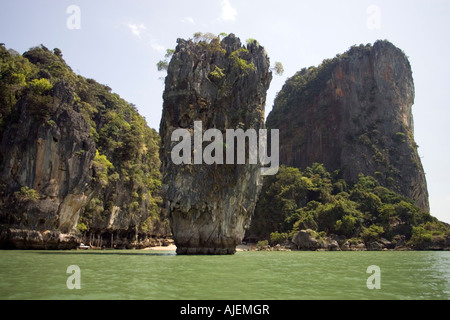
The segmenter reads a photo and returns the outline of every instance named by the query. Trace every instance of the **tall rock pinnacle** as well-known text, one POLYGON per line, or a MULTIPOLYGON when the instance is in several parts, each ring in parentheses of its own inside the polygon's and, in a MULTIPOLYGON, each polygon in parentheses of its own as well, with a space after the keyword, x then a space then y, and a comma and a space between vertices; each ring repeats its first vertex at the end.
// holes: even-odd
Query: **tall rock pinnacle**
MULTIPOLYGON (((178 129, 185 129, 194 136, 194 122, 202 124, 202 133, 209 129, 218 129, 224 136, 227 129, 259 130, 264 128, 264 112, 266 96, 272 77, 269 60, 264 49, 255 41, 243 46, 238 38, 231 34, 221 41, 217 38, 201 41, 183 40, 178 38, 178 44, 168 68, 168 74, 165 81, 164 104, 160 130, 162 141, 160 157, 162 162, 164 202, 170 218, 172 231, 178 254, 234 254, 236 245, 240 243, 249 224, 261 187, 260 165, 250 164, 247 158, 246 164, 193 164, 198 162, 176 164, 172 161, 171 152, 178 141, 172 141, 172 133, 178 129)), ((224 139, 221 147, 224 151, 233 144, 224 139)), ((192 151, 192 159, 199 155, 192 151)))

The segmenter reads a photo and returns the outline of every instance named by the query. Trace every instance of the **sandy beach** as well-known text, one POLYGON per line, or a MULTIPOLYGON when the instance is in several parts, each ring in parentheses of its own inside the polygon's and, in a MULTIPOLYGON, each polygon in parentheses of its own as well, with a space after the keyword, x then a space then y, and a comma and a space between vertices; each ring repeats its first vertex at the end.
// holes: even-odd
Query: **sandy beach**
POLYGON ((158 251, 176 251, 176 246, 172 244, 173 245, 165 246, 161 246, 151 247, 143 249, 141 250, 158 251))

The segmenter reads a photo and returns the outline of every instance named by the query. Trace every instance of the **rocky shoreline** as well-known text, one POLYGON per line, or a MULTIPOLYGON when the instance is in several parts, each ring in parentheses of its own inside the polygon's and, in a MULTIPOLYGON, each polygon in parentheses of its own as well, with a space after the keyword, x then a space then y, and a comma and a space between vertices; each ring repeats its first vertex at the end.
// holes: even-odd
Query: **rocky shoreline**
POLYGON ((376 241, 366 243, 359 239, 347 239, 342 236, 334 235, 322 238, 316 236, 315 232, 311 230, 301 230, 292 236, 292 241, 287 241, 283 244, 278 244, 274 246, 270 246, 265 242, 260 242, 250 246, 249 250, 266 251, 428 251, 445 251, 450 250, 450 237, 432 239, 434 241, 417 246, 412 245, 407 242, 404 236, 399 236, 392 241, 382 238, 376 241))
POLYGON ((93 235, 87 236, 83 236, 79 234, 69 233, 63 233, 59 231, 49 231, 51 230, 42 231, 14 228, 5 228, 0 230, 0 249, 31 250, 61 250, 88 249, 142 249, 161 246, 166 247, 173 245, 173 240, 161 237, 152 237, 147 235, 136 237, 130 237, 126 235, 107 237, 103 235, 97 237, 93 235))
MULTIPOLYGON (((173 239, 158 237, 144 237, 135 241, 125 238, 116 238, 112 242, 92 237, 87 238, 77 234, 68 234, 57 231, 41 231, 22 229, 9 228, 0 230, 0 249, 27 250, 64 250, 87 249, 131 249, 154 250, 176 250, 173 239)), ((271 245, 266 241, 261 241, 257 243, 242 243, 236 247, 236 252, 245 251, 445 251, 450 250, 450 237, 435 239, 431 242, 419 246, 415 246, 408 243, 403 236, 391 241, 382 238, 377 241, 366 243, 359 239, 347 239, 342 236, 335 235, 319 238, 312 230, 302 230, 293 235, 292 239, 282 244, 271 245)))

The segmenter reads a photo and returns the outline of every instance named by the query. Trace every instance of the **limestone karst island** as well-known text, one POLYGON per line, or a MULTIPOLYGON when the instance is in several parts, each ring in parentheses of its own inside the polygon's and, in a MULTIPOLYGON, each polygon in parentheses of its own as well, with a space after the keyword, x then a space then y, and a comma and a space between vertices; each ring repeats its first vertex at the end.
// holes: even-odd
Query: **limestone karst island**
POLYGON ((410 63, 402 50, 386 40, 366 45, 356 45, 317 66, 301 69, 285 82, 266 121, 266 94, 275 72, 280 72, 281 64, 271 62, 263 44, 253 39, 242 42, 236 34, 216 35, 198 33, 191 39, 177 39, 177 45, 157 66, 167 71, 159 132, 149 127, 134 105, 124 100, 109 87, 75 73, 66 63, 60 50, 38 46, 20 54, 2 44, 0 49, 0 249, 78 249, 82 243, 87 248, 139 249, 174 243, 178 254, 233 254, 242 243, 255 250, 440 250, 450 248, 450 226, 435 219, 430 211, 426 179, 414 135, 413 107, 415 90, 410 63), (262 146, 260 137, 254 140, 250 134, 226 140, 226 129, 242 132, 267 132, 267 155, 281 164, 274 174, 262 175, 260 169, 268 163, 250 161, 252 146, 256 143, 258 152, 262 146), (179 129, 193 134, 195 121, 202 123, 202 133, 214 128, 213 135, 201 135, 200 143, 194 139, 177 155, 194 160, 175 164, 172 160, 173 148, 187 137, 172 134, 179 129), (235 153, 234 163, 195 161, 199 152, 196 148, 213 159, 235 153), (270 133, 279 133, 279 139, 270 133))

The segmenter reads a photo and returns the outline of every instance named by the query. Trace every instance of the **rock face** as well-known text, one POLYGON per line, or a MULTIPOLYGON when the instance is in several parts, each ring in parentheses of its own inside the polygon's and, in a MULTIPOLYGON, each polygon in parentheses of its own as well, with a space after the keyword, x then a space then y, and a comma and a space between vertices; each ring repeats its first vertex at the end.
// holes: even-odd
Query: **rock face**
POLYGON ((373 45, 353 47, 347 52, 331 60, 326 60, 317 68, 304 69, 288 80, 276 99, 274 107, 267 120, 267 128, 280 129, 280 163, 303 169, 315 162, 323 163, 328 171, 340 170, 343 179, 352 182, 357 181, 359 174, 374 176, 383 185, 415 201, 416 205, 429 212, 428 192, 424 172, 413 136, 414 128, 411 108, 414 102, 415 91, 410 64, 404 53, 387 41, 378 41, 373 45))
MULTIPOLYGON (((19 114, 17 123, 8 127, 4 133, 0 149, 4 161, 0 175, 0 180, 4 188, 1 202, 3 219, 10 225, 33 230, 58 230, 63 233, 70 233, 76 228, 81 210, 89 201, 93 193, 91 163, 95 155, 95 145, 90 137, 89 126, 79 112, 74 111, 72 106, 73 94, 68 87, 61 83, 53 89, 52 96, 54 101, 51 105, 54 122, 48 123, 38 121, 31 115, 29 99, 25 97, 17 103, 17 109, 19 114), (31 193, 25 189, 19 190, 24 186, 35 191, 39 199, 33 198, 31 193)), ((17 232, 12 235, 11 240, 20 238, 17 232)), ((32 237, 25 237, 30 240, 23 243, 31 244, 32 237)))
POLYGON ((98 246, 127 248, 148 245, 153 237, 163 237, 169 234, 166 220, 160 217, 160 184, 159 137, 156 131, 149 128, 133 106, 122 99, 109 88, 94 81, 74 74, 64 61, 59 50, 52 52, 42 46, 31 49, 22 56, 9 53, 4 47, 0 45, 0 66, 2 70, 0 92, 0 248, 37 249, 73 249, 81 242, 98 246))
MULTIPOLYGON (((219 130, 224 134, 226 129, 264 129, 264 112, 266 93, 272 78, 269 60, 263 48, 255 41, 244 48, 239 39, 232 34, 222 40, 216 39, 197 42, 178 39, 178 45, 169 65, 165 85, 163 113, 160 128, 162 143, 160 155, 162 162, 164 203, 170 219, 171 227, 178 254, 234 254, 236 245, 239 245, 250 222, 261 186, 260 165, 247 164, 187 164, 175 165, 171 160, 171 151, 176 142, 171 142, 171 136, 175 129, 185 128, 192 134, 194 127, 194 121, 202 121, 202 130, 214 128, 219 130)), ((231 144, 224 139, 223 149, 231 144)))
POLYGON ((47 250, 66 250, 75 249, 80 243, 80 239, 73 234, 64 234, 58 231, 47 231, 41 232, 36 230, 18 229, 9 228, 9 229, 1 231, 0 237, 0 241, 4 241, 4 245, 2 247, 9 249, 24 249, 47 250))

